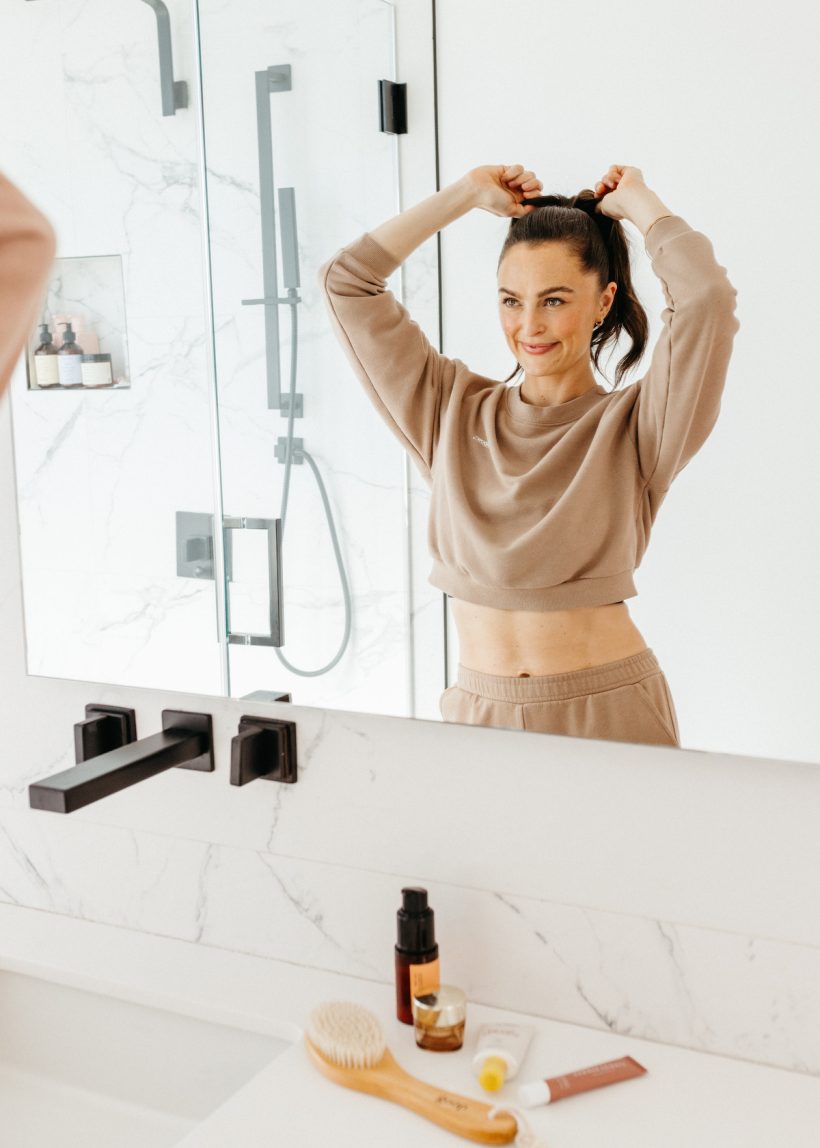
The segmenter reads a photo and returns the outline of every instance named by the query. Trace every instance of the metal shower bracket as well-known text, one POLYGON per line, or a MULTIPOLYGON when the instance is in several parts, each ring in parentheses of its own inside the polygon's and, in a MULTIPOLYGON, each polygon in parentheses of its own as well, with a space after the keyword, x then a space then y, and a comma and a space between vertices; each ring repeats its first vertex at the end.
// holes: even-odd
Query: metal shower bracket
POLYGON ((163 116, 173 116, 178 109, 188 108, 188 87, 186 81, 174 81, 170 22, 168 10, 163 0, 144 0, 155 12, 157 23, 162 110, 163 116))

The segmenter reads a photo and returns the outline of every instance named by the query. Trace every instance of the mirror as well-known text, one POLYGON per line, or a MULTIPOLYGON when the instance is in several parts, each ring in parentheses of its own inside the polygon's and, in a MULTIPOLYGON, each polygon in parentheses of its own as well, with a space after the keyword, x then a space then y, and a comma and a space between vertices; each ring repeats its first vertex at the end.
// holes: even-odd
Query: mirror
MULTIPOLYGON (((684 747, 814 761, 818 731, 806 684, 816 680, 811 467, 815 396, 797 359, 811 326, 813 295, 800 253, 813 251, 819 225, 812 213, 780 208, 781 189, 806 186, 816 97, 817 13, 790 3, 776 60, 770 54, 771 23, 754 10, 738 25, 698 0, 662 28, 647 0, 613 18, 610 6, 546 11, 537 1, 459 0, 420 4, 351 0, 336 4, 169 2, 175 75, 188 81, 188 108, 162 116, 154 16, 140 0, 118 0, 114 21, 109 0, 22 0, 8 12, 2 85, 28 116, 8 127, 4 168, 56 223, 63 258, 121 257, 131 387, 91 393, 35 394, 20 369, 11 385, 30 673, 241 695, 260 689, 305 704, 438 719, 440 693, 455 681, 460 646, 448 602, 427 580, 429 490, 360 386, 329 325, 315 273, 336 250, 436 190, 447 185, 477 165, 500 160, 533 166, 548 192, 571 194, 594 183, 612 163, 633 162, 670 210, 707 235, 738 294, 739 322, 718 421, 699 453, 676 479, 656 519, 628 612, 669 680, 684 747), (288 398, 295 355, 295 407, 272 407, 271 308, 266 299, 260 161, 272 171, 277 307, 278 398, 288 398), (408 134, 379 131, 378 80, 407 81, 408 134), (260 131, 259 75, 269 86, 266 161, 260 131), (271 620, 283 622, 282 646, 249 640, 271 634, 271 620), (227 546, 209 542, 208 524, 222 519, 227 546), (66 107, 65 133, 53 131, 55 107, 66 107), (761 266, 779 289, 761 291, 761 266), (436 90, 431 37, 435 18, 436 90)), ((505 379, 512 366, 497 318, 495 266, 508 224, 475 210, 441 232, 441 299, 435 238, 422 245, 388 283, 435 344, 443 314, 444 352, 491 378, 505 379)), ((636 229, 628 225, 635 289, 650 319, 650 345, 623 385, 642 377, 660 332, 664 297, 636 229)), ((607 390, 627 343, 601 360, 607 390)))

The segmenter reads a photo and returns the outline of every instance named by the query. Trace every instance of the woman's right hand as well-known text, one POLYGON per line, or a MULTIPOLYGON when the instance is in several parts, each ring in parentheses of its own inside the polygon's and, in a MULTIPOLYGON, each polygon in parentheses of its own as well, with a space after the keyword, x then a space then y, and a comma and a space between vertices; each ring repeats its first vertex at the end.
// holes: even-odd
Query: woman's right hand
POLYGON ((462 178, 474 199, 473 206, 482 208, 493 214, 510 218, 520 218, 536 209, 526 203, 526 196, 539 196, 542 189, 542 182, 538 180, 532 171, 526 171, 522 165, 484 165, 471 170, 462 178))

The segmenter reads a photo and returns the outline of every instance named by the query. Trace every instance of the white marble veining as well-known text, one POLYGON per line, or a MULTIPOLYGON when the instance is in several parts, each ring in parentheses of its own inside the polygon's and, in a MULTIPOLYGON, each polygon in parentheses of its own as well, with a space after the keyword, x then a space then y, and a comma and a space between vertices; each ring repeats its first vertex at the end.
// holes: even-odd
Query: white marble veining
MULTIPOLYGON (((786 944, 727 932, 590 909, 427 880, 435 912, 444 979, 462 986, 473 1001, 650 1039, 820 1074, 820 1000, 814 988, 820 976, 820 948, 786 944)), ((67 915, 387 983, 391 983, 395 917, 402 885, 419 881, 416 873, 385 873, 88 824, 8 812, 0 823, 0 900, 67 915)))

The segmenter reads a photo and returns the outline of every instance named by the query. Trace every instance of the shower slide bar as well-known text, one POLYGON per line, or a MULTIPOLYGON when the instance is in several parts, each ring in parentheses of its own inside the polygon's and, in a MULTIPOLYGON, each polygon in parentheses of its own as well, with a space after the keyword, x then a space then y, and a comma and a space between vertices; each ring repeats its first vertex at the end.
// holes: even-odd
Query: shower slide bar
MULTIPOLYGON (((280 296, 277 267, 276 224, 276 209, 270 97, 272 93, 292 90, 291 65, 274 66, 255 72, 255 79, 262 248, 263 298, 242 299, 243 306, 260 305, 264 307, 267 404, 269 409, 288 413, 290 395, 281 395, 279 305, 294 307, 301 301, 298 296, 299 278, 293 188, 279 189, 280 226, 282 234, 283 275, 288 294, 280 296)), ((302 395, 294 395, 294 417, 302 417, 302 395)))

